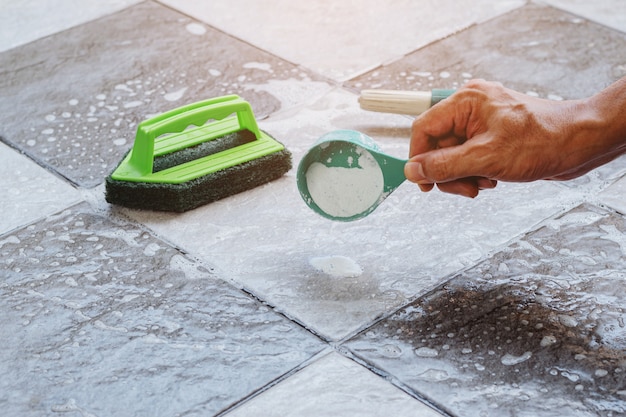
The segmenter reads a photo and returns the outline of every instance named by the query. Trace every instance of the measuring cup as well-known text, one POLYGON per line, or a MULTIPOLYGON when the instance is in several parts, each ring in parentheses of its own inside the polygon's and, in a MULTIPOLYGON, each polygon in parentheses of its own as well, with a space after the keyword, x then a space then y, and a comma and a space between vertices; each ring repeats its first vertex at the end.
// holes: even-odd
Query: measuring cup
POLYGON ((326 134, 320 138, 300 161, 297 172, 297 185, 302 198, 309 207, 317 213, 329 219, 339 221, 352 221, 365 217, 374 210, 385 198, 405 181, 404 168, 407 160, 399 159, 383 153, 375 142, 365 134, 351 130, 338 130, 326 134))

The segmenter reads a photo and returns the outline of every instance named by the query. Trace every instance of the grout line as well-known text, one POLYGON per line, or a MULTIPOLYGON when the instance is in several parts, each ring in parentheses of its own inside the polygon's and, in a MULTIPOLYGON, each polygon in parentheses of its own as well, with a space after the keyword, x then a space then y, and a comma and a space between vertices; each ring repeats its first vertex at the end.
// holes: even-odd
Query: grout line
POLYGON ((38 158, 25 151, 17 146, 17 144, 13 143, 6 138, 0 134, 0 142, 21 155, 27 158, 38 166, 43 169, 47 172, 73 187, 78 190, 83 187, 79 184, 66 177, 56 170, 53 166, 38 158))
POLYGON ((228 406, 224 408, 214 415, 216 417, 221 417, 242 406, 262 394, 268 391, 282 382, 306 368, 313 363, 318 361, 332 353, 332 349, 326 347, 295 367, 261 387, 240 399, 235 401, 228 406))
POLYGON ((353 361, 364 368, 380 377, 413 398, 446 417, 456 417, 452 412, 442 405, 413 389, 399 380, 394 376, 380 369, 369 363, 359 356, 345 347, 337 352, 348 359, 353 361))
POLYGON ((21 42, 6 49, 0 50, 0 53, 2 53, 20 48, 43 39, 48 38, 83 25, 88 24, 115 14, 124 12, 128 9, 151 0, 139 0, 134 3, 118 8, 114 8, 96 15, 86 20, 72 23, 65 27, 58 29, 57 31, 42 35, 33 39, 21 42))
POLYGON ((236 287, 245 294, 251 298, 273 310, 277 314, 283 317, 289 321, 295 324, 308 333, 309 333, 316 337, 321 341, 327 344, 332 347, 334 342, 312 329, 306 326, 304 323, 297 319, 288 315, 287 313, 281 310, 278 306, 274 305, 268 301, 262 299, 250 290, 242 286, 238 286, 236 282, 230 282, 230 280, 226 282, 236 287))

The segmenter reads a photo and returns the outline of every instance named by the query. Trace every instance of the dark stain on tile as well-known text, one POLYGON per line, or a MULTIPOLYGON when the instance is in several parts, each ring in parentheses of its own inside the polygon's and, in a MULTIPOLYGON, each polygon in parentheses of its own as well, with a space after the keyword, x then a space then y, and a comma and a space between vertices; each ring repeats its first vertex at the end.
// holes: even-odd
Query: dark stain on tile
POLYGON ((626 412, 626 314, 623 307, 626 303, 626 222, 622 216, 591 206, 581 206, 555 220, 489 259, 459 275, 428 296, 418 300, 346 344, 354 354, 379 369, 394 376, 417 392, 456 415, 471 416, 511 416, 542 415, 613 416, 626 412))
POLYGON ((81 204, 36 224, 0 237, 0 312, 0 369, 3 376, 0 382, 4 415, 49 415, 54 412, 70 412, 97 415, 213 415, 276 379, 324 348, 321 341, 261 303, 216 278, 212 271, 134 225, 92 214, 86 204, 81 204))
POLYGON ((0 138, 81 186, 91 187, 101 183, 117 164, 133 142, 137 124, 148 117, 192 102, 227 94, 238 94, 250 102, 258 119, 280 109, 281 101, 265 89, 254 87, 272 80, 312 80, 313 76, 300 68, 176 12, 152 2, 144 2, 118 13, 68 30, 0 54, 0 138))
POLYGON ((531 92, 543 97, 570 99, 589 96, 616 80, 626 75, 626 34, 616 31, 567 13, 545 6, 531 4, 489 21, 472 27, 421 49, 395 62, 376 69, 344 84, 348 87, 357 90, 372 88, 408 90, 428 90, 432 88, 457 88, 471 78, 481 78, 502 82, 507 86, 523 92, 531 92))

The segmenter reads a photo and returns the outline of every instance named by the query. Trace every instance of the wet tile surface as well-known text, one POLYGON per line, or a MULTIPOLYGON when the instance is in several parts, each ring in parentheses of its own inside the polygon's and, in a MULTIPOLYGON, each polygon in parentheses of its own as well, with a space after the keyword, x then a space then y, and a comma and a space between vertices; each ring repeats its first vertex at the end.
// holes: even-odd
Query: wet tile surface
POLYGON ((319 340, 265 306, 219 280, 209 267, 196 262, 134 225, 92 214, 88 205, 81 204, 39 223, 0 238, 0 268, 3 278, 0 284, 0 360, 3 376, 0 386, 2 408, 5 415, 55 415, 66 411, 86 415, 213 415, 287 372, 323 349, 319 340))
POLYGON ((602 203, 606 204, 616 210, 623 214, 626 214, 626 200, 624 197, 626 194, 626 178, 621 179, 613 184, 600 194, 598 198, 602 203))
POLYGON ((626 73, 621 1, 563 1, 394 2, 393 7, 368 0, 359 4, 236 1, 198 4, 186 0, 89 2, 69 9, 66 0, 30 1, 0 5, 12 18, 0 31, 0 52, 11 41, 23 45, 0 53, 0 137, 25 156, 0 143, 0 375, 0 405, 5 415, 237 415, 310 415, 337 414, 419 416, 626 416, 624 313, 625 231, 623 193, 626 165, 623 157, 574 181, 563 183, 501 184, 472 201, 436 192, 420 193, 412 183, 401 186, 372 215, 356 223, 333 223, 314 214, 301 200, 295 184, 295 169, 277 181, 181 215, 124 210, 104 202, 102 181, 132 144, 136 124, 150 115, 201 99, 237 92, 252 103, 262 128, 289 147, 296 165, 317 137, 336 129, 355 129, 373 137, 390 155, 406 157, 411 118, 360 111, 356 95, 361 88, 422 89, 457 86, 473 76, 493 79, 527 93, 556 100, 589 95, 626 73), (375 70, 344 82, 349 76, 375 70))
POLYGON ((625 240, 626 222, 622 216, 586 204, 568 212, 489 259, 459 275, 427 297, 411 304, 345 345, 353 352, 384 371, 396 376, 404 383, 457 415, 470 416, 545 415, 610 416, 626 412, 624 385, 626 359, 624 329, 626 292, 623 285, 626 266, 625 240))
POLYGON ((432 88, 456 88, 472 78, 480 78, 499 81, 507 86, 522 92, 558 100, 580 98, 592 95, 612 82, 626 75, 626 33, 615 31, 568 13, 545 6, 531 4, 437 42, 402 59, 351 80, 344 85, 355 89, 376 88, 407 90, 428 90, 432 88))
POLYGON ((0 136, 80 186, 91 187, 101 183, 122 158, 133 142, 137 124, 150 116, 196 101, 227 94, 239 94, 250 102, 258 118, 298 103, 328 88, 326 83, 314 80, 311 75, 286 62, 153 2, 145 2, 118 13, 1 54, 0 63, 4 74, 0 81, 0 136), (288 80, 289 89, 283 85, 288 80))
MULTIPOLYGON (((335 340, 342 339, 384 313, 399 307, 413 297, 422 294, 440 283, 447 275, 472 264, 487 253, 534 226, 542 219, 564 210, 579 198, 576 193, 548 182, 531 184, 502 184, 499 189, 475 200, 463 199, 437 192, 426 194, 418 192, 413 184, 407 183, 394 192, 376 211, 363 220, 347 223, 329 221, 312 212, 299 197, 293 170, 283 178, 264 187, 179 215, 141 211, 127 211, 128 215, 197 256, 215 264, 224 274, 324 337, 335 340), (450 234, 450 225, 455 225, 455 232, 450 234), (330 271, 333 264, 342 266, 330 271)), ((297 162, 305 151, 324 133, 338 129, 355 129, 370 135, 390 154, 400 156, 408 154, 407 138, 411 120, 400 116, 367 113, 359 110, 355 95, 338 90, 288 118, 278 117, 262 121, 261 127, 288 146, 297 162)))
POLYGON ((0 143, 0 214, 0 235, 14 229, 54 213, 81 200, 80 193, 75 189, 16 151, 0 143))
POLYGON ((358 5, 348 2, 294 2, 287 0, 274 1, 271 8, 266 3, 241 0, 226 2, 205 3, 188 0, 163 0, 168 4, 263 49, 329 77, 342 81, 379 65, 399 58, 429 43, 447 36, 476 23, 482 22, 523 5, 524 1, 508 0, 495 2, 487 0, 459 1, 452 0, 411 2, 402 0, 391 5, 375 0, 361 1, 358 5))
POLYGON ((440 414, 364 368, 336 353, 331 353, 285 380, 269 391, 265 392, 225 416, 232 417, 257 416, 295 417, 320 416, 320 409, 324 409, 324 415, 373 417, 382 415, 426 417, 440 417, 440 414))

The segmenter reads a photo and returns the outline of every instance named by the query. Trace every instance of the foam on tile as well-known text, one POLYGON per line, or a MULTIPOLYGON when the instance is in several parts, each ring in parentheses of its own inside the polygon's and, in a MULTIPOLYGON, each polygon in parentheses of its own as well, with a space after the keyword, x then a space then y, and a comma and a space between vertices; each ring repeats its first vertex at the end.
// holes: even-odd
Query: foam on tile
POLYGON ((202 25, 198 23, 190 23, 186 25, 186 30, 190 33, 196 35, 202 35, 206 33, 206 28, 202 25))
POLYGON ((165 94, 164 97, 166 100, 171 102, 176 101, 181 99, 188 88, 187 87, 183 87, 183 88, 173 92, 165 94))
POLYGON ((501 359, 501 363, 506 366, 511 366, 519 364, 526 361, 532 357, 532 352, 528 351, 521 355, 517 356, 510 354, 505 354, 501 359))
POLYGON ((415 355, 419 357, 430 358, 437 357, 439 352, 435 349, 427 347, 421 347, 414 350, 415 355))
POLYGON ((248 69, 256 69, 261 70, 272 73, 273 71, 271 66, 272 65, 268 63, 252 62, 248 62, 243 65, 243 68, 248 69))

